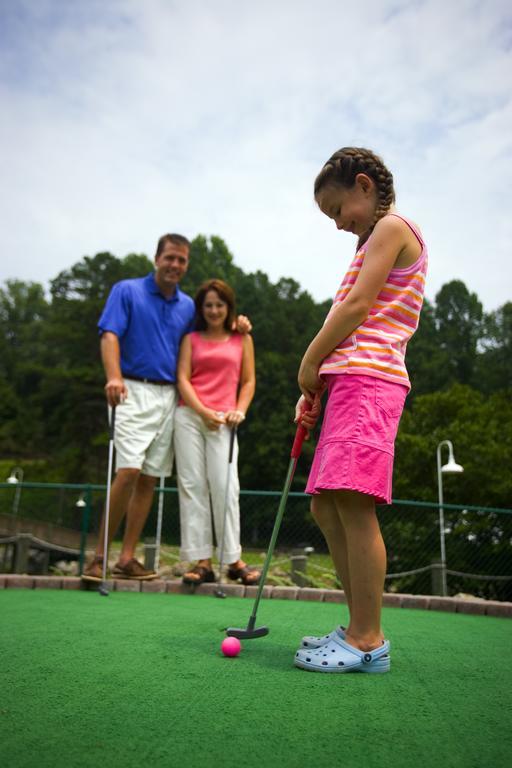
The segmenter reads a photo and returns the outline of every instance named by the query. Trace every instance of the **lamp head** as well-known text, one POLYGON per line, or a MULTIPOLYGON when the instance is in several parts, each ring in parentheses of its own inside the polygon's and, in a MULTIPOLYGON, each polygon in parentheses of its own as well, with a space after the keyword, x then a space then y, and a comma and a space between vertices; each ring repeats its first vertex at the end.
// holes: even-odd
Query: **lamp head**
POLYGON ((10 474, 6 481, 7 483, 12 484, 17 484, 23 481, 24 473, 22 467, 16 466, 10 470, 10 474))
POLYGON ((440 466, 441 454, 441 449, 443 445, 447 446, 449 451, 448 462, 440 468, 442 473, 450 474, 461 473, 464 471, 462 466, 456 463, 454 458, 453 443, 449 440, 444 440, 439 443, 437 449, 437 453, 438 467, 440 466))
POLYGON ((450 456, 447 464, 443 465, 441 469, 442 472, 448 474, 462 473, 464 471, 463 467, 455 462, 453 456, 450 456))

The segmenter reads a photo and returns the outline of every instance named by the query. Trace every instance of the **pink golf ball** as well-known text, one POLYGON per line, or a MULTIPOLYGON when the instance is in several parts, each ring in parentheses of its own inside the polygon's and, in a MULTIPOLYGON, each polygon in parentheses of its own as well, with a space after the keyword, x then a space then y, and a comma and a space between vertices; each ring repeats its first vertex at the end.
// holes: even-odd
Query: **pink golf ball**
POLYGON ((234 637, 226 637, 221 644, 221 650, 225 657, 236 657, 240 652, 242 648, 241 644, 238 638, 234 637))

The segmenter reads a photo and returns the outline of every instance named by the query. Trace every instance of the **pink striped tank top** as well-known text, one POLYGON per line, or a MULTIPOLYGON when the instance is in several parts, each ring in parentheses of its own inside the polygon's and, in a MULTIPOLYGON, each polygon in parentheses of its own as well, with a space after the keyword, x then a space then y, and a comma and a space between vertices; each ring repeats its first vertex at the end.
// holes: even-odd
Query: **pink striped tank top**
MULTIPOLYGON (((421 254, 413 265, 406 268, 393 268, 366 319, 323 360, 318 374, 356 374, 369 375, 403 385, 410 389, 410 382, 405 363, 405 355, 407 343, 417 329, 424 295, 428 258, 426 245, 417 229, 405 218, 396 214, 387 214, 396 216, 404 221, 414 233, 422 247, 421 254)), ((347 297, 359 274, 370 238, 356 254, 338 290, 329 313, 347 297)))
POLYGON ((219 411, 225 412, 236 408, 238 389, 241 372, 243 348, 243 337, 237 333, 233 333, 226 341, 216 341, 205 339, 199 331, 190 333, 192 351, 191 360, 191 383, 198 397, 206 407, 219 411))

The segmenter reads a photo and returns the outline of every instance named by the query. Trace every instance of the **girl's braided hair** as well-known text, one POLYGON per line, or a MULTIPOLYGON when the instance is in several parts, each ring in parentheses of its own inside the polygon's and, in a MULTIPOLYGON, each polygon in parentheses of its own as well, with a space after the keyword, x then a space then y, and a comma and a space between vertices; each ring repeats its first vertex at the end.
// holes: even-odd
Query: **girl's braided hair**
POLYGON ((395 194, 392 174, 386 167, 380 157, 368 149, 356 147, 346 147, 336 151, 325 164, 315 180, 314 187, 315 199, 322 188, 329 184, 339 185, 349 189, 354 186, 356 177, 359 173, 363 173, 370 177, 375 183, 377 195, 377 204, 374 220, 369 231, 362 236, 358 244, 358 249, 365 242, 377 222, 388 213, 391 206, 395 201, 395 194))

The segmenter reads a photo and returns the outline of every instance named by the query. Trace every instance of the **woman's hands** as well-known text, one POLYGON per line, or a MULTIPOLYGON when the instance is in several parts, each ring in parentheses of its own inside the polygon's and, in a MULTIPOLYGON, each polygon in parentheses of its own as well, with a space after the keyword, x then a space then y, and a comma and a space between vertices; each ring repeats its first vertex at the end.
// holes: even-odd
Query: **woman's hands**
POLYGON ((245 420, 245 414, 240 410, 233 410, 225 413, 225 420, 227 425, 231 427, 236 427, 240 424, 245 420))
POLYGON ((215 411, 212 409, 204 408, 199 414, 203 420, 206 426, 210 431, 214 431, 218 430, 221 425, 226 423, 225 414, 221 412, 215 411))
POLYGON ((233 410, 225 413, 206 408, 199 412, 199 414, 203 420, 207 428, 212 431, 218 430, 221 425, 225 424, 231 427, 236 427, 245 420, 245 414, 239 410, 233 410))

